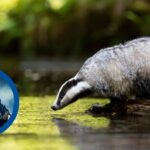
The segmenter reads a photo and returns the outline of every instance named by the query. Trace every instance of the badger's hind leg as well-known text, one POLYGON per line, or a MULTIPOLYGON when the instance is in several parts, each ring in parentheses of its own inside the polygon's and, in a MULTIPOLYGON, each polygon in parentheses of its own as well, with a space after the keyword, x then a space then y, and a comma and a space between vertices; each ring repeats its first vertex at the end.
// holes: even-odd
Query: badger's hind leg
POLYGON ((105 105, 106 106, 102 106, 98 104, 96 104, 92 105, 87 111, 89 113, 95 114, 106 115, 111 115, 115 114, 120 115, 125 115, 127 112, 127 108, 126 101, 125 99, 115 98, 111 98, 110 101, 110 103, 105 105))

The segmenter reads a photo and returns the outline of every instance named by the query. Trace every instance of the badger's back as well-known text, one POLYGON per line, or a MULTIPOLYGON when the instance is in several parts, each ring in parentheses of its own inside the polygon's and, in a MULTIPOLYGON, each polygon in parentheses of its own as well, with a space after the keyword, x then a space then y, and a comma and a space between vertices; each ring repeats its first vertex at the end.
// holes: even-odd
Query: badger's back
POLYGON ((98 92, 105 97, 118 96, 122 95, 125 96, 129 97, 133 95, 136 95, 141 96, 145 94, 146 96, 150 95, 150 38, 146 37, 148 38, 141 38, 127 42, 124 44, 117 45, 113 47, 103 49, 99 51, 94 55, 87 60, 84 64, 80 70, 77 75, 80 79, 81 78, 86 81, 94 88, 92 89, 98 92))

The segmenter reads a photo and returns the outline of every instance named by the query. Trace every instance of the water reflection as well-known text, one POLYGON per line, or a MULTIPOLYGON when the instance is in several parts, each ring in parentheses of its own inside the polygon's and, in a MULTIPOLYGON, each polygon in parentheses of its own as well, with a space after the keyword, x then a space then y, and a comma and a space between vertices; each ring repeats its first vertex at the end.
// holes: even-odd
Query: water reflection
POLYGON ((128 150, 132 149, 141 150, 149 150, 150 144, 150 117, 148 116, 141 116, 129 115, 129 116, 118 118, 110 118, 110 125, 104 128, 94 129, 91 127, 83 126, 77 123, 71 122, 72 121, 67 121, 61 118, 53 118, 52 120, 58 128, 60 132, 61 135, 65 137, 69 141, 80 150, 100 150, 98 149, 108 150, 112 149, 113 150, 128 150))

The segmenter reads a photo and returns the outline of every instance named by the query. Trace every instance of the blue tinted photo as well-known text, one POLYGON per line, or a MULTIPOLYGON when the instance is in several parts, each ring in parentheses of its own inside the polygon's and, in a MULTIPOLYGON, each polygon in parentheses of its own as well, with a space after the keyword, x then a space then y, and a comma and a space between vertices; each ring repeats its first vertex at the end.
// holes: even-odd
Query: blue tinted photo
POLYGON ((1 78, 0 79, 0 127, 3 126, 4 123, 7 122, 7 121, 10 117, 13 111, 14 101, 14 96, 12 91, 10 87, 6 81, 1 78))

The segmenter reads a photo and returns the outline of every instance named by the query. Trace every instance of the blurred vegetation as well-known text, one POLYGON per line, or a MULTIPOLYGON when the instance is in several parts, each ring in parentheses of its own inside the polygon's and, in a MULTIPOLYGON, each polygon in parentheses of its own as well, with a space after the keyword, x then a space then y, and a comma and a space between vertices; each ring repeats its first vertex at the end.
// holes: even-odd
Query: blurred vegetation
POLYGON ((75 68, 70 64, 73 71, 67 71, 63 68, 68 68, 69 62, 74 61, 81 62, 101 48, 111 46, 127 40, 142 36, 150 36, 150 0, 0 0, 0 69, 4 71, 10 75, 16 83, 20 93, 24 95, 41 95, 57 93, 59 86, 66 80, 75 74, 79 68, 75 68), (40 67, 39 62, 41 64, 40 60, 51 61, 51 64, 45 61, 46 65, 40 67), (55 69, 62 66, 61 70, 55 69), (63 60, 67 65, 63 66, 63 60), (28 63, 29 59, 33 62, 28 63), (57 64, 58 59, 61 61, 57 64), (26 64, 24 68, 22 64, 26 64), (56 66, 49 67, 53 65, 56 66), (57 62, 53 63, 53 61, 57 62))
POLYGON ((0 0, 0 55, 13 56, 20 58, 25 58, 46 57, 57 58, 61 57, 62 58, 82 58, 82 55, 86 57, 92 54, 99 49, 103 47, 113 45, 119 42, 141 36, 146 36, 150 35, 150 1, 146 0, 0 0))

